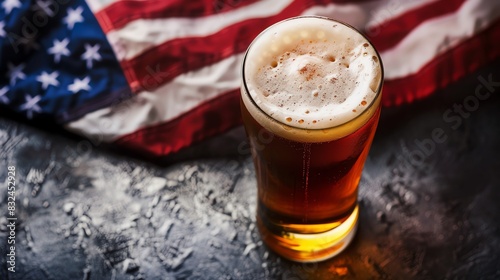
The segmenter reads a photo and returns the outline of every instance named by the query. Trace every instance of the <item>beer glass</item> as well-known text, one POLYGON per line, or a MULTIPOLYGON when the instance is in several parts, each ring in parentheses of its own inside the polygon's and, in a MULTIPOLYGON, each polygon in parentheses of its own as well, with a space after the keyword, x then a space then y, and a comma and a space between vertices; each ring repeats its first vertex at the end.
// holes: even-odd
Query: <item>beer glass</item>
POLYGON ((342 251, 352 240, 357 228, 359 211, 357 197, 361 173, 375 133, 380 113, 381 94, 383 79, 383 69, 379 55, 370 42, 354 28, 346 24, 328 18, 313 16, 301 16, 282 21, 269 27, 256 37, 247 50, 243 64, 241 96, 242 117, 251 148, 254 163, 258 191, 257 224, 263 240, 268 247, 287 259, 302 262, 320 261, 331 257, 342 251))

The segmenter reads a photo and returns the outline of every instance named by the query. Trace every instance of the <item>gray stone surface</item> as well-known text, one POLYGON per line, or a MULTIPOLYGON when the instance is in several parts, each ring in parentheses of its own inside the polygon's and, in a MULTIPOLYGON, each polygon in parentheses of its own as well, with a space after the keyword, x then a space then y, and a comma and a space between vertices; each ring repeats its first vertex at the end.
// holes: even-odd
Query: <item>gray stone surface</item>
POLYGON ((237 148, 245 141, 242 129, 236 129, 227 135, 200 145, 170 159, 168 164, 153 163, 101 146, 92 146, 86 141, 61 132, 14 121, 4 114, 0 119, 0 245, 0 279, 500 279, 500 159, 500 100, 498 90, 463 117, 448 122, 443 116, 453 105, 471 101, 480 75, 500 82, 500 71, 493 67, 425 101, 395 109, 385 109, 360 185, 360 227, 352 245, 337 257, 320 263, 300 264, 281 259, 264 246, 255 227, 256 180, 251 158, 237 148), (16 197, 16 273, 7 273, 6 184, 7 166, 15 166, 17 186, 16 197), (446 139, 443 143, 426 144, 427 152, 416 143, 431 138, 435 129, 441 130, 446 139))

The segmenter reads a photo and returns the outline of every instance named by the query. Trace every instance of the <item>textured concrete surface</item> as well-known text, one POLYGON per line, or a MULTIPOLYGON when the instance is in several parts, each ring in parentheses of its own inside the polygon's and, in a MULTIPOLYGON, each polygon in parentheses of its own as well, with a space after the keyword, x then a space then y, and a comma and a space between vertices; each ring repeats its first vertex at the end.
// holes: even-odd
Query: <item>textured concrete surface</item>
POLYGON ((337 257, 320 263, 300 264, 287 261, 270 252, 261 242, 254 223, 256 193, 254 171, 250 157, 245 152, 242 128, 236 129, 227 135, 195 147, 161 165, 100 146, 91 146, 89 142, 48 127, 41 129, 31 124, 19 123, 4 114, 0 119, 0 245, 0 279, 500 279, 500 145, 500 87, 486 99, 473 103, 475 88, 481 84, 478 77, 500 81, 500 71, 492 67, 426 101, 396 109, 385 110, 367 162, 360 186, 361 217, 359 230, 352 245, 337 257), (7 191, 6 186, 7 166, 16 166, 16 198, 16 273, 7 272, 7 191), (453 111, 454 105, 469 102, 464 112, 463 116, 453 111))

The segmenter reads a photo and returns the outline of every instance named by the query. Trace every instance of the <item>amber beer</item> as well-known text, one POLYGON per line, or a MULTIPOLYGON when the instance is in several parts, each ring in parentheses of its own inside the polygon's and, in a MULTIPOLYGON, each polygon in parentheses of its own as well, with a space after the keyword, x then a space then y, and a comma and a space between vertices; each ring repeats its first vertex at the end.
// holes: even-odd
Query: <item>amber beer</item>
POLYGON ((250 141, 257 179, 258 194, 257 223, 264 242, 275 251, 288 259, 304 262, 318 261, 334 256, 343 250, 353 238, 358 222, 357 192, 362 170, 376 129, 380 113, 380 104, 383 73, 380 57, 369 41, 352 27, 328 18, 305 16, 290 19, 280 22, 263 31, 252 43, 246 53, 243 65, 243 82, 241 96, 242 115, 248 137, 250 141))

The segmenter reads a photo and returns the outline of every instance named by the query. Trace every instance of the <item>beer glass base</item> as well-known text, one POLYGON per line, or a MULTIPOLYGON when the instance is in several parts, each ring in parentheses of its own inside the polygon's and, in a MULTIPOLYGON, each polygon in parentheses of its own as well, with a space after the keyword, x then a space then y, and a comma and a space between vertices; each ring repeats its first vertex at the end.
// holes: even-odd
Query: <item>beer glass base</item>
MULTIPOLYGON (((336 227, 328 231, 319 233, 299 233, 288 231, 286 225, 281 225, 282 230, 281 234, 273 233, 267 228, 259 215, 257 215, 257 224, 263 240, 266 245, 272 250, 283 257, 290 260, 304 263, 313 262, 317 262, 325 260, 335 256, 343 251, 352 241, 356 232, 358 224, 359 210, 357 205, 350 216, 342 223, 336 227)), ((303 225, 303 229, 307 232, 307 225, 303 225)))

